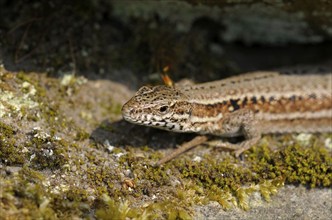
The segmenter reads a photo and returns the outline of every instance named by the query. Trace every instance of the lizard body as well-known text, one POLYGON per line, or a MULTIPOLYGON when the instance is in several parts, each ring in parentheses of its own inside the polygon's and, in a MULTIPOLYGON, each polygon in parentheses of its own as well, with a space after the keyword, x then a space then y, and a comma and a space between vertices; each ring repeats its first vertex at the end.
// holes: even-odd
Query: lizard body
POLYGON ((134 123, 179 132, 191 132, 225 137, 244 136, 246 140, 238 146, 237 156, 254 144, 260 139, 261 134, 271 133, 310 132, 332 132, 332 74, 290 75, 283 75, 276 72, 254 72, 228 78, 222 80, 199 84, 171 87, 165 86, 143 87, 122 107, 122 113, 125 120, 134 123))

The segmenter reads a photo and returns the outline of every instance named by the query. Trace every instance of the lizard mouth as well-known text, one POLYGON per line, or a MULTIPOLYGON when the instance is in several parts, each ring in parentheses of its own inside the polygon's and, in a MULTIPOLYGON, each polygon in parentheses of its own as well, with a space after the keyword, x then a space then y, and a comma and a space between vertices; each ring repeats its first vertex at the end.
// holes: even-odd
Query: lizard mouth
POLYGON ((123 119, 131 123, 132 123, 136 124, 141 125, 151 126, 151 122, 143 119, 146 119, 142 116, 138 116, 135 112, 136 109, 129 104, 128 104, 130 101, 123 105, 122 110, 121 109, 123 119))

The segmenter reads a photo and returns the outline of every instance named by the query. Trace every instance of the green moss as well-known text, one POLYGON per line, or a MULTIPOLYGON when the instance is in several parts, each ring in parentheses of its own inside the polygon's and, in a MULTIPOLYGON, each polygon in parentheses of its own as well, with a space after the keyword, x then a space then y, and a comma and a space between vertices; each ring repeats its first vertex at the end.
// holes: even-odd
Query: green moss
POLYGON ((228 159, 221 161, 212 158, 203 161, 199 163, 190 161, 182 161, 177 165, 183 177, 193 179, 197 184, 201 186, 208 187, 212 185, 216 185, 223 189, 229 189, 236 190, 241 183, 254 182, 258 181, 257 177, 251 173, 249 169, 240 167, 236 167, 235 163, 228 159))
POLYGON ((76 134, 75 141, 82 141, 88 139, 90 136, 90 134, 85 131, 81 129, 78 129, 77 133, 76 134))
POLYGON ((9 165, 16 165, 23 164, 25 161, 25 153, 22 152, 23 147, 21 146, 17 146, 16 141, 16 130, 10 126, 4 123, 0 122, 0 159, 4 164, 9 165))
POLYGON ((216 201, 217 202, 226 210, 230 209, 236 206, 236 200, 230 191, 226 190, 222 190, 218 187, 216 185, 212 185, 209 189, 207 194, 207 198, 212 201, 216 201))
MULTIPOLYGON (((38 128, 21 131, 11 124, 0 122, 0 158, 4 165, 25 165, 18 175, 0 176, 0 195, 4 195, 1 201, 5 201, 7 209, 21 214, 13 217, 23 219, 27 217, 51 219, 56 218, 91 217, 91 213, 96 213, 95 217, 106 219, 113 214, 120 219, 132 218, 143 219, 165 218, 170 219, 192 219, 192 206, 206 204, 210 201, 216 201, 226 210, 233 208, 250 209, 252 193, 260 193, 263 200, 270 201, 284 183, 307 185, 313 187, 330 187, 332 181, 331 170, 332 158, 330 152, 322 146, 322 141, 314 138, 309 142, 310 147, 304 147, 301 142, 272 151, 268 145, 262 141, 261 145, 255 147, 244 153, 243 160, 229 156, 222 156, 213 149, 198 162, 194 161, 186 154, 157 168, 152 165, 163 156, 162 152, 146 146, 135 147, 118 145, 110 152, 93 140, 86 141, 90 136, 83 128, 76 125, 74 120, 68 119, 61 111, 61 94, 55 94, 51 101, 45 89, 36 76, 20 73, 16 81, 19 86, 24 82, 30 82, 20 92, 30 94, 32 85, 38 92, 30 99, 39 104, 33 111, 27 107, 23 107, 14 117, 23 115, 22 120, 43 125, 38 128), (134 184, 128 187, 126 180, 134 184)), ((119 114, 120 106, 112 105, 103 107, 111 114, 119 114)), ((106 132, 114 132, 110 123, 104 123, 98 126, 106 132)), ((60 85, 51 81, 47 85, 54 87, 56 92, 60 85)), ((286 136, 280 141, 286 143, 292 136, 286 136)), ((16 80, 13 75, 5 80, 16 80)))
POLYGON ((130 219, 134 218, 135 219, 164 219, 177 220, 175 219, 183 220, 192 219, 191 213, 187 210, 178 206, 175 202, 170 201, 151 203, 146 204, 145 208, 134 208, 130 207, 130 203, 128 200, 121 202, 115 200, 103 194, 102 204, 97 208, 96 215, 98 219, 110 219, 110 215, 114 219, 124 220, 129 218, 130 219))
MULTIPOLYGON (((46 196, 45 198, 46 193, 42 186, 40 183, 44 178, 41 174, 30 169, 24 166, 19 173, 17 177, 19 181, 14 182, 10 184, 3 184, 2 192, 6 195, 7 201, 6 206, 10 206, 12 209, 16 209, 17 211, 16 213, 6 212, 2 213, 3 216, 21 217, 26 216, 24 218, 30 216, 31 218, 36 217, 40 218, 45 217, 48 215, 53 215, 54 213, 50 210, 45 207, 41 211, 39 208, 42 203, 45 202, 46 196), (11 195, 15 195, 15 197, 11 197, 11 195)), ((5 211, 6 209, 2 210, 5 211)))
POLYGON ((45 179, 44 175, 40 172, 36 171, 35 170, 30 168, 24 165, 20 171, 20 178, 26 182, 28 182, 39 183, 45 179))
POLYGON ((209 158, 201 162, 183 161, 177 165, 179 170, 181 171, 182 178, 187 178, 194 182, 199 186, 201 186, 206 193, 208 198, 211 200, 216 201, 225 209, 229 209, 233 207, 238 207, 247 210, 250 208, 249 199, 253 192, 259 192, 264 193, 263 197, 267 200, 269 195, 275 193, 276 189, 280 187, 279 182, 269 182, 269 186, 264 180, 264 179, 254 173, 248 168, 241 166, 236 166, 236 162, 232 159, 225 159, 222 161, 215 159, 209 158), (265 190, 258 188, 262 184, 266 184, 265 190), (245 186, 249 184, 249 188, 245 186))
MULTIPOLYGON (((132 150, 125 155, 121 157, 119 162, 125 166, 125 169, 131 169, 135 176, 136 180, 144 180, 147 185, 143 185, 137 186, 136 190, 144 192, 144 188, 159 187, 166 186, 171 184, 169 176, 174 176, 184 182, 188 179, 191 183, 187 188, 173 192, 173 197, 177 199, 178 206, 184 208, 199 203, 206 202, 206 199, 216 201, 225 209, 237 207, 247 210, 251 207, 249 201, 253 192, 258 192, 267 201, 271 201, 271 196, 277 193, 278 189, 283 186, 284 182, 295 183, 308 184, 312 187, 319 186, 331 186, 331 157, 326 149, 319 147, 306 148, 295 145, 283 148, 276 152, 271 152, 270 148, 263 144, 262 146, 254 147, 251 151, 247 152, 247 160, 245 166, 238 166, 238 160, 231 157, 227 157, 222 160, 213 157, 207 156, 200 162, 196 162, 182 158, 174 160, 160 167, 151 167, 151 155, 155 154, 143 147, 139 150, 149 154, 150 158, 137 158, 132 150), (201 193, 205 196, 200 197, 201 193)), ((157 153, 153 160, 158 160, 161 153, 157 153)))
POLYGON ((269 202, 271 201, 271 195, 275 195, 280 187, 284 185, 284 179, 282 178, 275 178, 274 180, 270 181, 265 181, 259 185, 259 191, 265 200, 269 202))
POLYGON ((146 179, 152 182, 157 186, 164 185, 166 185, 170 183, 170 180, 166 172, 167 169, 160 167, 158 167, 154 168, 152 167, 148 169, 143 173, 142 173, 137 170, 136 173, 138 176, 138 177, 146 179))
POLYGON ((85 216, 83 215, 90 210, 83 207, 89 194, 85 190, 74 187, 67 191, 60 194, 53 194, 49 193, 48 188, 42 184, 46 177, 40 173, 24 166, 16 177, 16 181, 11 183, 5 183, 2 181, 1 195, 4 195, 1 201, 5 201, 0 208, 2 208, 2 217, 9 219, 49 219, 66 218, 76 215, 85 216), (12 211, 16 209, 16 213, 12 211))
POLYGON ((271 153, 266 147, 256 149, 254 153, 250 156, 253 172, 258 172, 256 173, 265 179, 274 178, 284 178, 287 183, 300 184, 308 185, 311 187, 321 186, 328 187, 332 185, 332 158, 329 151, 325 148, 316 146, 308 147, 304 147, 297 145, 291 145, 275 153, 271 153))
POLYGON ((139 210, 135 209, 129 207, 129 205, 128 201, 122 202, 117 202, 112 199, 106 195, 103 195, 103 200, 104 202, 103 207, 97 209, 96 214, 97 218, 100 219, 111 219, 109 218, 115 219, 124 220, 128 218, 137 218, 141 215, 140 214, 139 210))
POLYGON ((16 133, 15 130, 16 129, 14 129, 10 126, 0 121, 0 134, 4 135, 2 136, 10 137, 16 133))
POLYGON ((305 148, 298 146, 292 146, 285 149, 285 150, 281 155, 286 166, 286 169, 281 170, 286 174, 287 178, 286 181, 293 183, 299 183, 307 185, 310 185, 310 187, 323 186, 327 187, 332 185, 332 158, 329 152, 324 148, 317 147, 305 148))
POLYGON ((62 150, 58 150, 55 146, 50 147, 52 148, 44 148, 39 150, 41 151, 34 151, 33 154, 34 155, 32 161, 31 159, 32 166, 36 168, 37 169, 58 169, 63 166, 66 162, 62 153, 63 152, 62 150))
POLYGON ((176 219, 192 219, 191 215, 192 215, 189 210, 182 206, 179 206, 176 202, 178 201, 173 201, 167 200, 165 201, 160 203, 153 206, 153 208, 157 210, 161 213, 165 213, 162 215, 166 215, 166 218, 169 219, 175 220, 176 219))

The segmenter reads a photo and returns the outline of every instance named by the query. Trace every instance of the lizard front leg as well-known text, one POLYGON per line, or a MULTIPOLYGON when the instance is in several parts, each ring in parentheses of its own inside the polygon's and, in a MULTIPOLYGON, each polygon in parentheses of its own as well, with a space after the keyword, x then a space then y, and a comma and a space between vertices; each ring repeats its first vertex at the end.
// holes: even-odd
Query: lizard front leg
MULTIPOLYGON (((211 133, 221 136, 229 137, 240 136, 244 136, 246 140, 239 144, 224 143, 209 141, 208 144, 213 146, 226 148, 234 150, 237 158, 244 151, 252 147, 260 138, 261 134, 257 125, 253 112, 245 109, 242 109, 227 115, 222 119, 218 121, 220 129, 211 133)), ((202 135, 204 136, 197 136, 192 140, 182 145, 177 149, 172 152, 157 162, 154 166, 158 166, 174 158, 180 154, 198 145, 203 143, 207 143, 209 137, 202 135)))
POLYGON ((261 137, 261 132, 258 126, 257 120, 256 120, 253 112, 247 109, 241 109, 234 112, 228 114, 224 116, 224 118, 219 121, 220 125, 220 131, 219 135, 227 137, 244 136, 245 140, 239 144, 223 143, 223 147, 230 149, 234 149, 234 152, 237 157, 241 154, 246 150, 251 148, 261 137))

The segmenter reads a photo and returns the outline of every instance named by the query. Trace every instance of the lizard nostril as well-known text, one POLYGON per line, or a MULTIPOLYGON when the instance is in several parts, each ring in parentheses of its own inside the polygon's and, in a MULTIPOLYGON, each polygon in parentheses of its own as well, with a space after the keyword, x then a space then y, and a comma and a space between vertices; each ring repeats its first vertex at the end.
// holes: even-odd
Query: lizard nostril
POLYGON ((124 104, 121 110, 122 115, 125 120, 130 120, 130 119, 132 116, 134 112, 134 109, 129 106, 127 102, 126 104, 124 104))

